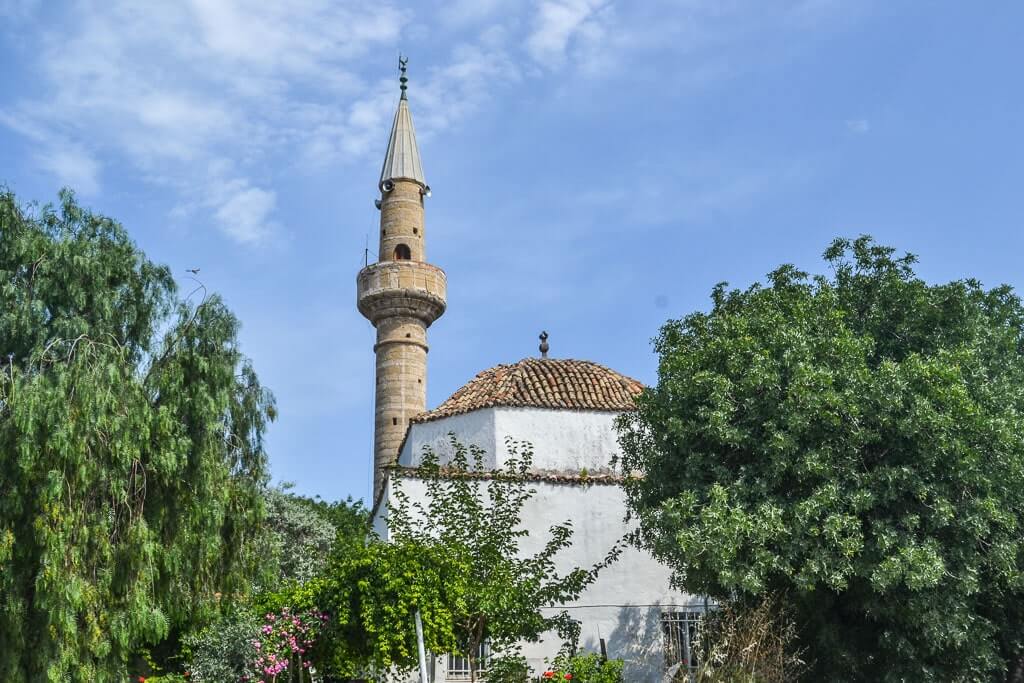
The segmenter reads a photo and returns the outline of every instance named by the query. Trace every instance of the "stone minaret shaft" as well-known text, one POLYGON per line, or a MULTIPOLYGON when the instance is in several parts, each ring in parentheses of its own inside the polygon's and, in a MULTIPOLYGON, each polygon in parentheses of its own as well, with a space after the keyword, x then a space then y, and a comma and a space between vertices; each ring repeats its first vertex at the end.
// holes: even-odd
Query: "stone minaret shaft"
POLYGON ((446 310, 446 276, 443 270, 425 262, 424 198, 431 192, 425 182, 406 94, 404 61, 401 82, 402 94, 394 120, 380 180, 380 235, 378 261, 362 269, 357 276, 357 308, 376 327, 376 369, 373 497, 378 494, 384 480, 384 468, 396 462, 399 447, 412 417, 426 409, 427 328, 446 310))

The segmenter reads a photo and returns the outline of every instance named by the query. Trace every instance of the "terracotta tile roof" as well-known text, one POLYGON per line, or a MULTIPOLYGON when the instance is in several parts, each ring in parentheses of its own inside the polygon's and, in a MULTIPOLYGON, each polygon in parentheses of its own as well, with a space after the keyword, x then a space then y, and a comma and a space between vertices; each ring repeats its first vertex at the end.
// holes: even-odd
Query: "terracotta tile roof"
POLYGON ((426 422, 490 407, 531 407, 557 409, 606 411, 619 412, 633 408, 637 397, 644 388, 640 382, 593 362, 567 359, 528 358, 513 364, 496 366, 480 373, 435 409, 421 413, 410 420, 414 423, 426 422))

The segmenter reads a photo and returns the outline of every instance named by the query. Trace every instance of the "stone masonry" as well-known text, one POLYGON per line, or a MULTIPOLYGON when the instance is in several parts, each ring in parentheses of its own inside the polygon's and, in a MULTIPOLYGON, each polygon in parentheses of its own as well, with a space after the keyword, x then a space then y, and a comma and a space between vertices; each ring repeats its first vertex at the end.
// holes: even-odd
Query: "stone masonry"
POLYGON ((404 91, 396 114, 380 183, 380 235, 378 261, 362 269, 357 276, 357 308, 376 327, 376 370, 373 496, 378 494, 383 483, 384 468, 395 464, 410 418, 426 410, 427 327, 444 313, 446 305, 446 277, 443 270, 425 262, 424 199, 429 190, 424 181, 410 113, 404 91))
POLYGON ((410 418, 426 410, 427 327, 445 311, 446 277, 442 270, 433 265, 411 261, 382 261, 362 269, 357 279, 359 311, 375 325, 377 333, 375 346, 376 366, 374 452, 374 496, 382 483, 383 467, 394 464, 410 418))

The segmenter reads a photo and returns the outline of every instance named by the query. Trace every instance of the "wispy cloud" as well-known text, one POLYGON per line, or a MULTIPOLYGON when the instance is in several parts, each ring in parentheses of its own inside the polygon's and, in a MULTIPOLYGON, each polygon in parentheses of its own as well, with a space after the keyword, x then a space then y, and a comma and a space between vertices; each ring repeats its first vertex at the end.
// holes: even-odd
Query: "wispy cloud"
POLYGON ((600 22, 602 3, 595 0, 543 0, 537 7, 533 31, 527 41, 527 48, 530 55, 539 62, 546 62, 557 66, 564 62, 571 41, 581 35, 596 37, 603 33, 603 27, 600 22))
POLYGON ((45 152, 37 156, 38 165, 44 170, 50 172, 59 180, 62 185, 75 188, 87 196, 96 194, 99 189, 99 165, 97 161, 81 148, 70 144, 65 146, 51 147, 45 152))
POLYGON ((0 123, 23 136, 32 143, 31 162, 38 168, 53 175, 61 185, 72 187, 87 196, 94 195, 99 189, 99 164, 93 155, 83 145, 69 140, 61 132, 52 130, 34 121, 29 117, 19 117, 0 110, 0 123))
POLYGON ((33 14, 39 5, 39 0, 0 0, 0 16, 6 20, 18 22, 25 20, 33 14))
POLYGON ((261 243, 275 226, 271 219, 276 202, 276 193, 250 185, 246 179, 236 178, 219 184, 213 192, 211 203, 215 209, 215 216, 221 230, 240 243, 249 244, 261 243))
MULTIPOLYGON (((129 0, 78 0, 48 25, 35 16, 32 26, 44 26, 22 50, 34 70, 32 94, 0 106, 0 123, 34 141, 36 165, 85 193, 99 192, 110 166, 124 167, 178 195, 178 213, 198 213, 230 239, 255 246, 275 235, 276 183, 282 157, 299 170, 355 161, 377 153, 396 98, 393 80, 365 74, 379 72, 380 53, 392 53, 401 39, 446 45, 432 64, 414 63, 417 125, 423 138, 457 124, 482 106, 492 89, 548 78, 554 87, 575 78, 610 78, 625 71, 648 78, 652 71, 641 62, 656 51, 661 60, 657 71, 676 82, 713 80, 729 73, 734 63, 729 47, 772 25, 808 31, 839 10, 831 0, 787 0, 776 14, 753 5, 702 0, 658 0, 642 7, 602 0, 454 0, 434 16, 399 8, 387 0, 295 0, 284 6, 252 0, 139 4, 129 0)), ((41 7, 33 0, 0 0, 0 16, 25 20, 41 7)))
POLYGON ((257 166, 279 148, 317 149, 320 135, 337 137, 351 148, 359 148, 362 129, 345 121, 345 116, 359 120, 360 98, 331 112, 319 103, 324 100, 341 101, 364 88, 352 62, 366 51, 397 40, 403 16, 386 4, 374 3, 372 11, 362 3, 303 0, 285 8, 249 0, 217 3, 153 4, 142 7, 126 0, 76 3, 64 22, 44 32, 37 69, 45 95, 15 102, 3 110, 0 121, 40 144, 39 165, 86 192, 96 192, 104 172, 97 158, 128 162, 150 179, 176 189, 194 207, 208 211, 213 223, 232 239, 247 244, 258 244, 273 232, 276 196, 257 166), (84 140, 100 154, 86 151, 84 140))
POLYGON ((864 134, 870 131, 870 122, 866 119, 850 119, 845 121, 845 125, 848 131, 857 134, 864 134))
POLYGON ((439 14, 442 24, 452 27, 459 28, 490 21, 500 12, 505 17, 509 17, 513 4, 508 0, 451 0, 444 5, 439 14))

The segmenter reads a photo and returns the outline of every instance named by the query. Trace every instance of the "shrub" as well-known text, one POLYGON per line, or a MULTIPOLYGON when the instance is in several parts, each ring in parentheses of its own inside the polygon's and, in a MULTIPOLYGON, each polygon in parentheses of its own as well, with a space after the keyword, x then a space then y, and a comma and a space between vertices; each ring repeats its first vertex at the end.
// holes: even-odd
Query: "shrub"
MULTIPOLYGON (((699 632, 696 645, 698 668, 695 677, 696 683, 785 683, 798 679, 805 669, 799 650, 795 650, 796 630, 794 623, 782 609, 782 600, 769 598, 753 605, 727 604, 707 615, 699 632)), ((685 676, 679 680, 688 681, 685 676)))
POLYGON ((603 659, 598 653, 587 653, 570 657, 560 656, 555 659, 551 669, 542 675, 541 680, 550 680, 555 681, 570 680, 574 683, 622 683, 624 662, 620 659, 603 659))

